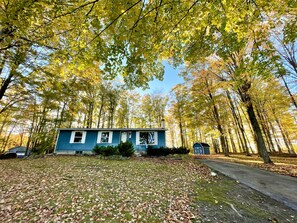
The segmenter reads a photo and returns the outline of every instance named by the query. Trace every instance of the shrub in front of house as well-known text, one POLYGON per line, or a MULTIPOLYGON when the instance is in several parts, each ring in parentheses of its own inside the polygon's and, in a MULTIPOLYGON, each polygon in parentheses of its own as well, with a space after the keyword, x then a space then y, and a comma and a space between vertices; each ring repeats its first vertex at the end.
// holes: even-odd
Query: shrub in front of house
POLYGON ((132 142, 126 141, 128 142, 122 142, 117 146, 118 148, 119 153, 123 156, 126 157, 130 157, 134 154, 135 150, 134 152, 134 147, 132 142))
POLYGON ((147 155, 150 156, 165 156, 170 154, 170 150, 171 149, 162 147, 158 148, 154 148, 150 146, 147 149, 147 155))
POLYGON ((147 155, 150 156, 166 156, 170 154, 187 154, 191 151, 190 150, 184 147, 174 148, 166 148, 162 147, 158 148, 154 148, 150 146, 147 149, 147 155))
POLYGON ((172 148, 171 154, 187 154, 191 151, 185 147, 179 147, 177 148, 172 148))
POLYGON ((101 147, 99 145, 95 145, 92 150, 95 155, 101 155, 101 147))
POLYGON ((117 155, 119 154, 118 149, 117 147, 111 146, 102 146, 96 145, 93 149, 93 151, 95 154, 96 155, 108 156, 117 155))

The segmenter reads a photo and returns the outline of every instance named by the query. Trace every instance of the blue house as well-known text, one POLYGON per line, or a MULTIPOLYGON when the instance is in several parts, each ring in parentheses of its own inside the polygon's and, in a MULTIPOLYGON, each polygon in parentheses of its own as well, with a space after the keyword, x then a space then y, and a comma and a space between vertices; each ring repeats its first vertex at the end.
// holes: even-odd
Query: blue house
POLYGON ((121 141, 124 142, 129 141, 133 143, 135 151, 141 152, 146 150, 147 146, 152 146, 153 148, 166 147, 166 143, 165 128, 107 128, 103 129, 93 128, 60 128, 59 131, 56 144, 55 151, 56 154, 90 154, 95 145, 104 146, 110 145, 114 146, 118 145, 121 141))

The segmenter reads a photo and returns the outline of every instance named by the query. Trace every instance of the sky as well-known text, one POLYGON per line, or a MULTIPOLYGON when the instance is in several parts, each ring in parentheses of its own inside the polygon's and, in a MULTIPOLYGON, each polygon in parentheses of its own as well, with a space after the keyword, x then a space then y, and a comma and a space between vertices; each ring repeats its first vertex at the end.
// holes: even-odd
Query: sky
POLYGON ((182 83, 184 82, 182 77, 178 76, 179 71, 181 71, 178 68, 176 69, 171 65, 167 62, 164 62, 165 70, 163 81, 155 80, 149 82, 150 89, 144 90, 138 89, 138 90, 141 94, 154 93, 158 93, 169 94, 169 93, 173 86, 174 86, 177 84, 182 83))

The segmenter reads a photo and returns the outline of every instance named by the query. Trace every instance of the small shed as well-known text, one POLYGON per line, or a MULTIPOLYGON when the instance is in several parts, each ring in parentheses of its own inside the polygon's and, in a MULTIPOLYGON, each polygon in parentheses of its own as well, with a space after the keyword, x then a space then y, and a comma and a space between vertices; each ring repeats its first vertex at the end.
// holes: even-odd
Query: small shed
POLYGON ((209 144, 200 142, 196 142, 198 143, 194 143, 193 147, 194 151, 194 154, 210 154, 210 148, 209 144))
MULTIPOLYGON (((26 155, 25 154, 27 148, 23 146, 15 146, 17 147, 10 148, 7 153, 16 153, 18 158, 22 158, 26 155)), ((28 153, 30 152, 29 150, 28 153)))

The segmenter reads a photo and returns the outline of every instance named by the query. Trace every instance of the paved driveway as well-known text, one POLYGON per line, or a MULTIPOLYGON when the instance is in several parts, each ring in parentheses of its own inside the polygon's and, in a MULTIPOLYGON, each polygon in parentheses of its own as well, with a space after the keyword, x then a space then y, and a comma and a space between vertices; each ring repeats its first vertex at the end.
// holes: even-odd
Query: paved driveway
POLYGON ((212 169, 217 171, 242 183, 274 199, 283 203, 288 206, 297 211, 297 178, 290 177, 251 167, 241 164, 227 162, 223 161, 213 160, 199 160, 208 166, 212 169))

